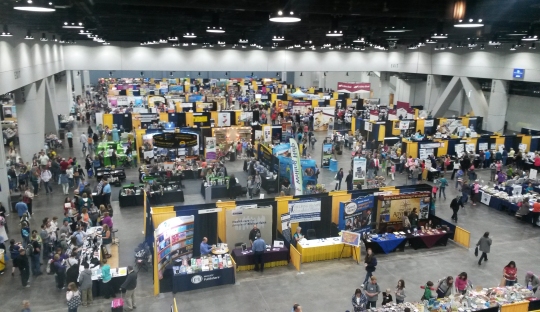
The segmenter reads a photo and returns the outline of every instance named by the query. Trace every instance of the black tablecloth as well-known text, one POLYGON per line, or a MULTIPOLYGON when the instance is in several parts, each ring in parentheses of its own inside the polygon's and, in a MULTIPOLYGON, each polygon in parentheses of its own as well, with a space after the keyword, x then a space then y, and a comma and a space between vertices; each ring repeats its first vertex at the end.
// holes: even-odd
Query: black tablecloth
MULTIPOLYGON (((227 187, 226 185, 214 185, 216 186, 211 186, 211 199, 226 198, 230 197, 229 196, 228 192, 227 187)), ((204 184, 204 182, 201 186, 201 194, 205 200, 211 200, 206 198, 206 194, 204 184)), ((238 192, 238 188, 242 189, 240 185, 236 185, 236 187, 238 192)))
POLYGON ((104 204, 104 197, 103 195, 99 195, 95 194, 97 195, 92 195, 92 199, 93 203, 96 207, 98 207, 102 204, 104 204))
MULTIPOLYGON (((127 277, 127 274, 126 276, 122 276, 112 277, 111 279, 108 283, 115 295, 118 293, 121 286, 125 281, 127 277)), ((101 279, 99 280, 93 280, 92 283, 92 296, 95 297, 99 297, 104 295, 104 285, 101 279)))
MULTIPOLYGON (((271 249, 270 251, 265 251, 263 255, 263 261, 266 263, 280 261, 289 261, 289 250, 284 247, 279 250, 275 251, 271 249)), ((242 254, 242 249, 234 249, 231 254, 235 261, 238 266, 254 265, 255 263, 254 254, 252 253, 246 254, 242 254)), ((247 249, 251 251, 251 248, 247 249)))
POLYGON ((276 179, 266 179, 266 175, 264 174, 260 174, 261 178, 261 188, 267 191, 267 193, 277 193, 279 189, 278 184, 278 180, 276 179))
POLYGON ((428 181, 433 182, 433 180, 439 178, 440 174, 440 171, 436 171, 434 172, 430 170, 428 170, 427 179, 428 181))
POLYGON ((152 194, 149 198, 151 204, 156 205, 172 203, 177 202, 184 202, 184 195, 182 190, 178 190, 174 191, 167 191, 163 192, 163 194, 157 192, 152 194))
POLYGON ((138 195, 119 195, 119 204, 121 208, 124 207, 142 206, 144 203, 143 204, 144 199, 144 195, 142 193, 138 195))
MULTIPOLYGON (((103 177, 107 178, 111 177, 111 173, 111 169, 108 169, 100 168, 96 170, 96 174, 95 174, 98 181, 102 179, 103 177)), ((117 168, 113 171, 115 172, 112 175, 113 177, 117 177, 121 180, 125 180, 126 178, 125 172, 123 168, 117 168)))
POLYGON ((204 272, 199 272, 192 274, 186 274, 174 275, 172 278, 172 290, 173 294, 179 292, 185 291, 189 291, 199 289, 230 284, 235 284, 235 268, 233 267, 231 268, 220 269, 204 272))

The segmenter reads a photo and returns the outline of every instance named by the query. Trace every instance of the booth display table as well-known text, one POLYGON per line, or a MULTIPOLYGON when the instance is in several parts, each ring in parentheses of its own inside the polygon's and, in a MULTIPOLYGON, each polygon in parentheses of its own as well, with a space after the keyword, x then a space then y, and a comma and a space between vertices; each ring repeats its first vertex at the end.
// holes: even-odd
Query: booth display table
POLYGON ((446 246, 447 242, 450 237, 453 237, 454 233, 452 232, 445 232, 439 231, 441 232, 431 234, 425 233, 419 233, 418 235, 408 234, 408 240, 411 245, 415 250, 419 248, 430 248, 436 245, 441 245, 446 246))
MULTIPOLYGON (((265 251, 263 255, 263 259, 265 268, 275 267, 280 266, 284 266, 288 265, 289 257, 289 251, 286 247, 278 248, 273 247, 269 250, 265 251)), ((242 249, 234 249, 231 254, 237 265, 237 270, 240 271, 254 270, 255 259, 254 258, 254 254, 251 250, 250 248, 243 252, 242 249)))
POLYGON ((144 203, 144 193, 143 195, 144 190, 141 188, 136 188, 132 185, 127 185, 129 186, 124 186, 122 190, 119 191, 119 205, 121 208, 125 207, 142 206, 144 203), (128 188, 135 190, 130 194, 126 194, 125 189, 128 188))
POLYGON ((92 276, 92 293, 93 297, 98 297, 105 296, 108 292, 105 290, 107 285, 112 293, 108 295, 115 295, 118 293, 121 286, 125 281, 127 277, 127 267, 122 268, 117 268, 111 269, 111 273, 112 279, 105 285, 102 280, 100 275, 96 277, 92 276))
POLYGON ((265 173, 261 173, 260 175, 261 179, 261 188, 265 190, 268 194, 273 193, 278 193, 279 189, 278 180, 266 175, 265 173))
POLYGON ((405 245, 406 245, 407 237, 396 237, 396 235, 390 233, 383 237, 379 236, 370 240, 364 240, 364 245, 365 243, 366 249, 371 248, 374 253, 383 253, 387 254, 395 250, 399 249, 400 251, 404 251, 405 245))
MULTIPOLYGON (((222 198, 227 198, 229 197, 228 190, 226 185, 215 185, 207 187, 204 186, 204 181, 201 186, 201 194, 205 200, 217 199, 222 198)), ((235 185, 235 191, 237 195, 241 193, 241 188, 243 188, 239 185, 235 185)))
POLYGON ((440 171, 436 169, 432 168, 430 168, 427 172, 427 180, 431 182, 432 182, 436 179, 438 179, 440 175, 440 171))
POLYGON ((163 191, 163 193, 159 192, 150 192, 149 199, 151 204, 154 205, 159 205, 172 203, 179 202, 184 202, 184 195, 182 190, 178 189, 179 190, 163 191))
POLYGON ((235 284, 235 267, 226 268, 202 272, 198 272, 190 274, 178 274, 173 276, 172 281, 173 282, 172 289, 173 294, 179 292, 188 291, 230 284, 235 284))
POLYGON ((125 172, 123 168, 115 168, 114 170, 110 168, 106 167, 104 168, 98 168, 96 171, 96 179, 99 181, 104 178, 107 179, 114 178, 118 178, 119 181, 122 181, 126 179, 126 177, 125 172))
POLYGON ((325 239, 306 240, 304 239, 298 242, 296 247, 302 256, 302 263, 319 261, 336 259, 342 257, 346 258, 352 256, 352 248, 343 244, 340 237, 334 237, 325 239))

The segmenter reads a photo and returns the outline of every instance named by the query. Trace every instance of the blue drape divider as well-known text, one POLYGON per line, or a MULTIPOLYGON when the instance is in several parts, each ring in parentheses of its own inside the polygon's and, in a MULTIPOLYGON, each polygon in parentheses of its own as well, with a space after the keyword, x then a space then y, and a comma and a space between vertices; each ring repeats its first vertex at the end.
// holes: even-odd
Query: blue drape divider
POLYGON ((455 145, 457 142, 458 144, 460 140, 458 139, 451 139, 446 141, 447 145, 448 143, 447 154, 450 155, 455 156, 455 145))
MULTIPOLYGON (((380 125, 376 124, 372 124, 372 131, 369 135, 369 141, 372 141, 374 139, 378 142, 379 133, 380 125)), ((368 122, 367 120, 366 122, 368 122)))
POLYGON ((533 152, 538 150, 540 139, 540 138, 532 138, 531 141, 531 145, 529 150, 533 152))
POLYGON ((113 114, 113 124, 116 124, 118 128, 122 125, 123 127, 124 121, 124 114, 113 114))

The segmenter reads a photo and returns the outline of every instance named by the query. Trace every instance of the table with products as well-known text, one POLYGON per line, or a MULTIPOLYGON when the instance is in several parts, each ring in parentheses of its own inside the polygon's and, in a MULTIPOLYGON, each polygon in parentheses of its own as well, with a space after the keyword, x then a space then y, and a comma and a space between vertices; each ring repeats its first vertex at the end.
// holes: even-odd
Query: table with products
MULTIPOLYGON (((222 198, 228 198, 229 196, 228 190, 226 185, 214 185, 206 187, 205 188, 204 181, 201 186, 201 194, 205 200, 217 199, 222 198)), ((235 187, 235 194, 239 194, 241 191, 242 186, 237 184, 235 187)))
POLYGON ((449 238, 454 238, 454 233, 450 231, 438 230, 430 230, 423 232, 419 231, 414 234, 407 234, 407 238, 410 244, 415 250, 421 248, 430 248, 436 245, 441 245, 446 246, 449 238))
POLYGON ((431 182, 432 182, 440 176, 440 171, 436 169, 432 168, 428 169, 430 170, 427 170, 427 180, 431 182))
POLYGON ((387 254, 395 250, 405 251, 404 250, 407 241, 407 237, 404 232, 400 232, 403 234, 395 234, 391 233, 379 235, 372 237, 368 239, 364 238, 363 239, 366 249, 371 248, 374 253, 383 253, 387 254))
POLYGON ((124 169, 122 168, 117 168, 113 169, 109 167, 104 167, 106 168, 97 168, 95 174, 96 174, 96 178, 99 182, 102 179, 106 179, 112 184, 116 183, 118 187, 120 182, 126 179, 126 175, 124 169))
POLYGON ((174 294, 178 292, 188 291, 230 284, 235 284, 236 280, 235 269, 235 263, 231 256, 227 254, 222 256, 202 257, 203 258, 179 259, 175 260, 175 263, 167 266, 163 274, 163 278, 160 282, 160 291, 163 292, 169 290, 174 294), (165 283, 170 283, 170 285, 165 285, 165 283))
POLYGON ((122 268, 111 268, 110 271, 111 275, 111 279, 108 283, 103 283, 101 276, 101 269, 98 269, 99 273, 94 274, 94 270, 92 273, 92 293, 93 297, 100 297, 105 295, 109 293, 106 289, 107 285, 109 287, 109 291, 112 291, 111 295, 115 295, 118 293, 121 286, 125 281, 127 277, 127 266, 122 268))
POLYGON ((152 191, 148 194, 149 198, 151 204, 156 205, 166 204, 178 202, 184 202, 184 195, 183 190, 180 189, 179 186, 176 188, 170 186, 168 187, 164 187, 163 191, 152 191))
MULTIPOLYGON (((284 266, 288 265, 289 259, 289 250, 285 247, 273 247, 266 250, 263 255, 263 260, 265 268, 275 267, 280 266, 284 266)), ((244 251, 237 248, 232 251, 231 255, 234 259, 237 265, 237 270, 240 271, 254 270, 255 259, 254 254, 250 248, 244 251)))
POLYGON ((349 245, 345 246, 341 241, 341 237, 330 237, 332 238, 310 240, 304 239, 300 240, 297 244, 297 249, 302 256, 302 263, 320 261, 336 259, 342 257, 344 258, 351 257, 353 254, 352 248, 349 245))
POLYGON ((119 192, 119 205, 121 208, 125 207, 142 206, 144 203, 144 190, 142 186, 135 187, 134 185, 127 185, 122 188, 119 192))

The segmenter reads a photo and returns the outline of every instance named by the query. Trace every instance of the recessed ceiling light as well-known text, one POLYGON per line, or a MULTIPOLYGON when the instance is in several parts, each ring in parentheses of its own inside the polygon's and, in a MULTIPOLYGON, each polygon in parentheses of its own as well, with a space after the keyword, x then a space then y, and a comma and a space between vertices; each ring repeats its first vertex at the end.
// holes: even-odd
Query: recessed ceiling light
POLYGON ((285 37, 283 36, 279 36, 280 35, 276 36, 273 36, 272 41, 284 41, 285 39, 285 37))
POLYGON ((467 19, 465 20, 458 20, 458 21, 454 26, 454 27, 463 28, 474 28, 483 27, 484 25, 483 20, 481 19, 476 20, 472 19, 467 19))
POLYGON ((35 12, 52 12, 56 11, 56 10, 52 2, 48 1, 34 0, 29 0, 25 1, 22 1, 14 6, 14 9, 17 10, 35 12))
POLYGON ((401 33, 410 31, 412 30, 405 28, 407 27, 397 27, 394 26, 390 27, 385 27, 385 30, 384 28, 383 32, 392 33, 401 33))
POLYGON ((448 38, 448 34, 440 33, 433 33, 431 36, 431 38, 436 39, 444 39, 448 38))
POLYGON ((198 37, 194 34, 196 33, 191 32, 187 32, 183 34, 183 37, 186 38, 195 38, 198 37))
POLYGON ((340 30, 331 30, 326 33, 326 36, 331 37, 339 37, 343 36, 343 32, 340 30))
POLYGON ((206 30, 206 32, 213 33, 225 33, 225 30, 221 27, 212 26, 208 26, 206 30))
POLYGON ((31 32, 29 31, 27 31, 27 34, 24 39, 27 40, 33 40, 34 38, 31 34, 31 32))
POLYGON ((301 18, 300 17, 295 15, 293 11, 284 12, 280 10, 275 14, 270 14, 269 19, 269 21, 273 22, 284 23, 291 23, 300 22, 301 18))
POLYGON ((0 34, 0 36, 5 37, 9 37, 13 35, 9 32, 8 27, 8 25, 4 25, 3 27, 3 31, 0 34))
POLYGON ((81 22, 64 22, 62 28, 69 29, 83 29, 84 27, 83 23, 81 22))

